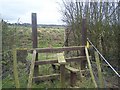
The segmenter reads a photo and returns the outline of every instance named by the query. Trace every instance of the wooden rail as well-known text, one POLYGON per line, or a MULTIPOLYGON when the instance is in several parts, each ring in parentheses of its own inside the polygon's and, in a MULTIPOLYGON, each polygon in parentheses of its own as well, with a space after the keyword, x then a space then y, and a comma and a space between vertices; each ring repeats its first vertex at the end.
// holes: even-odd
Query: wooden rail
MULTIPOLYGON (((55 61, 55 59, 53 60, 40 60, 35 62, 35 65, 40 65, 51 64, 58 63, 58 62, 57 58, 55 61)), ((81 56, 77 57, 67 58, 65 58, 66 62, 80 62, 82 60, 86 60, 86 56, 81 56)), ((91 56, 88 57, 91 58, 91 56)))
MULTIPOLYGON (((70 47, 63 47, 49 48, 35 48, 36 52, 39 53, 56 53, 66 51, 72 51, 81 50, 81 49, 86 47, 84 46, 72 46, 70 47)), ((28 50, 28 52, 32 53, 33 52, 33 48, 32 50, 28 50)))
POLYGON ((41 76, 33 77, 33 80, 38 81, 42 80, 42 81, 54 79, 58 78, 60 75, 61 74, 56 74, 58 73, 54 74, 41 76))

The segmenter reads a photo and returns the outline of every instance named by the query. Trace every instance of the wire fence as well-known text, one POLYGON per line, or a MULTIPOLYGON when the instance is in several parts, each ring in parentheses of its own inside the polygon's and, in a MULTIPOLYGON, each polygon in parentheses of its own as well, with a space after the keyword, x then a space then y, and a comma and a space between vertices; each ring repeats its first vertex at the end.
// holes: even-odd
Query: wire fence
MULTIPOLYGON (((104 80, 104 84, 105 88, 111 87, 114 88, 119 88, 119 82, 120 76, 118 72, 120 71, 116 69, 114 69, 116 68, 112 66, 103 56, 94 45, 87 37, 88 42, 91 44, 95 51, 97 51, 98 55, 99 53, 100 59, 100 64, 102 71, 103 78, 104 80)), ((91 60, 92 66, 94 73, 94 75, 96 79, 97 82, 98 80, 98 74, 95 72, 97 72, 97 68, 95 60, 94 59, 96 58, 91 58, 94 60, 91 60)))
POLYGON ((120 76, 120 75, 113 67, 103 56, 98 50, 92 43, 88 38, 87 39, 92 46, 97 52, 106 63, 114 72, 119 78, 120 76))

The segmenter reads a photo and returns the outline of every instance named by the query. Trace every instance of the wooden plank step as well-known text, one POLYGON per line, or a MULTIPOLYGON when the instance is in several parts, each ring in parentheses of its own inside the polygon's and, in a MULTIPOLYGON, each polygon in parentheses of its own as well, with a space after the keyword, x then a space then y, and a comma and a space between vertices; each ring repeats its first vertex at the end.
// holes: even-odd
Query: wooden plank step
POLYGON ((59 63, 55 63, 52 65, 59 66, 61 65, 59 63))
POLYGON ((66 66, 65 68, 71 72, 75 73, 80 71, 80 70, 72 67, 66 66))
POLYGON ((57 53, 58 61, 59 64, 66 64, 66 61, 64 57, 64 53, 57 53))
POLYGON ((32 78, 36 81, 41 81, 39 80, 45 81, 43 80, 47 80, 51 79, 49 80, 54 79, 60 76, 60 74, 49 74, 51 75, 47 75, 34 77, 32 78))

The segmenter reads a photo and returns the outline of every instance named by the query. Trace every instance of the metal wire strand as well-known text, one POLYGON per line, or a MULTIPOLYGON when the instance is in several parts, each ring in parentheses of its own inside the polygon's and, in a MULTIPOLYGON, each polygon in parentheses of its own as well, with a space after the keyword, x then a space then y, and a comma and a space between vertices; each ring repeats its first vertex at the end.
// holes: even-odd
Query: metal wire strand
POLYGON ((110 67, 115 73, 119 78, 120 76, 120 75, 112 66, 103 56, 93 44, 87 37, 87 39, 88 41, 97 52, 101 57, 108 65, 109 67, 110 65, 110 67))

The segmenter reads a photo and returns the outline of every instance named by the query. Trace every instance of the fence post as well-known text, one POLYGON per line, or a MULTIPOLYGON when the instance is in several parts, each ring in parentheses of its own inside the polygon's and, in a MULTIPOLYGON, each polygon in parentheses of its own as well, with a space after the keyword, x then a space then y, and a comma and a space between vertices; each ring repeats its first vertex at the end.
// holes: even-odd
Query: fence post
MULTIPOLYGON (((87 34, 86 23, 86 19, 82 19, 82 25, 81 36, 82 34, 81 40, 81 44, 82 46, 86 46, 87 44, 87 34)), ((86 61, 82 61, 81 64, 81 69, 85 69, 86 63, 86 61)), ((85 56, 86 54, 85 53, 85 49, 83 47, 81 50, 81 56, 85 56)))
POLYGON ((95 56, 97 67, 99 80, 99 88, 104 88, 104 83, 102 75, 102 71, 101 70, 99 57, 98 53, 95 51, 95 56))
POLYGON ((60 65, 60 82, 61 86, 60 84, 61 88, 65 88, 65 67, 66 61, 64 57, 64 53, 57 53, 58 62, 60 65))
POLYGON ((16 49, 13 49, 13 70, 15 82, 16 88, 20 88, 20 85, 18 76, 17 63, 17 53, 16 49))
POLYGON ((65 64, 60 64, 60 85, 61 83, 60 88, 65 88, 65 64))
MULTIPOLYGON (((33 48, 37 48, 37 43, 38 45, 37 38, 37 17, 36 13, 32 13, 32 35, 33 45, 32 43, 33 47, 33 48)), ((35 70, 34 71, 34 75, 37 76, 39 71, 39 68, 36 64, 34 68, 35 70)), ((36 60, 34 61, 38 61, 38 53, 36 53, 36 60)))
POLYGON ((85 47, 85 51, 87 59, 88 65, 90 72, 91 78, 94 84, 95 88, 97 88, 98 87, 96 82, 95 79, 92 68, 91 63, 89 57, 88 51, 87 47, 85 47))

